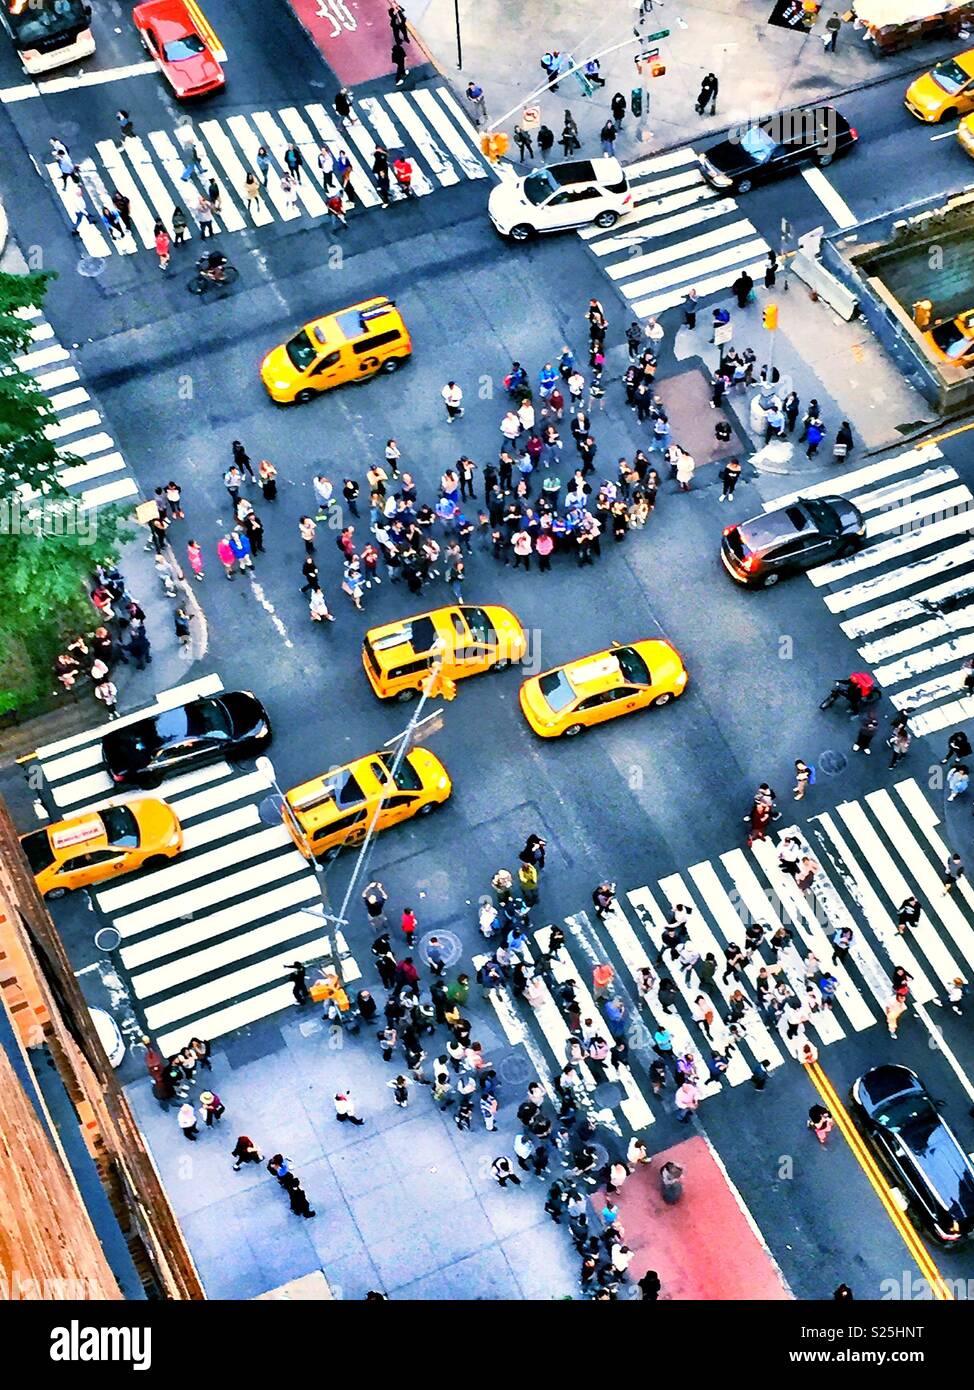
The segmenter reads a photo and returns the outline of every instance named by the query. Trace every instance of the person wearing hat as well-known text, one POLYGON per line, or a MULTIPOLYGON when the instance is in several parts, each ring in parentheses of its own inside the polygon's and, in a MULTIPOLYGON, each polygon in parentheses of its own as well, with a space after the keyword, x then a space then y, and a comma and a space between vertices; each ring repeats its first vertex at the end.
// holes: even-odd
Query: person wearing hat
POLYGON ((225 1112, 225 1107, 217 1094, 207 1090, 200 1093, 200 1115, 205 1121, 207 1127, 212 1127, 215 1121, 219 1120, 225 1112))

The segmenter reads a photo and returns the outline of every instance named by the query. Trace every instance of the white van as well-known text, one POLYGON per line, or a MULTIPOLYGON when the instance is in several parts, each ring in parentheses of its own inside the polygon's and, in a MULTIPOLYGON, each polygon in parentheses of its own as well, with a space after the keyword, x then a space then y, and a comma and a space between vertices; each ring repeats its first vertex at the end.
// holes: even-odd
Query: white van
POLYGON ((491 192, 488 205, 489 215, 497 231, 517 242, 524 242, 537 233, 557 231, 591 225, 609 229, 632 207, 632 196, 625 171, 617 159, 605 157, 591 160, 576 160, 544 166, 516 179, 504 179, 491 192))

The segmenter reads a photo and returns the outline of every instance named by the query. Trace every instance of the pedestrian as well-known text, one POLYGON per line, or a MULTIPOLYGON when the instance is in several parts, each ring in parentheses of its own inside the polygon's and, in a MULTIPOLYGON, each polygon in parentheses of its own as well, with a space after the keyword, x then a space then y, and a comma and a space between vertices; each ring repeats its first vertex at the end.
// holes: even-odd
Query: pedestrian
POLYGON ((229 544, 239 568, 240 572, 245 572, 253 569, 252 551, 249 538, 236 526, 228 535, 229 544))
POLYGON ((394 1100, 397 1106, 404 1109, 408 1107, 408 1094, 409 1082, 407 1078, 401 1074, 386 1083, 393 1090, 394 1100))
POLYGON ((851 749, 866 755, 871 755, 871 744, 879 726, 879 720, 875 711, 867 710, 861 717, 855 741, 851 749))
POLYGON ((174 613, 174 629, 177 639, 181 646, 188 646, 191 639, 190 623, 193 619, 193 615, 188 614, 183 607, 179 605, 174 613))
POLYGON ((248 212, 253 211, 254 207, 259 211, 263 203, 261 192, 261 184, 253 172, 249 170, 246 175, 243 191, 247 206, 248 212))
POLYGON ((894 727, 887 743, 891 750, 891 760, 888 766, 892 769, 907 756, 911 743, 911 736, 908 728, 903 725, 899 725, 894 727))
POLYGON ((808 446, 805 454, 810 458, 814 457, 824 436, 824 428, 821 420, 810 420, 807 426, 805 436, 808 446))
POLYGON ((904 999, 894 994, 885 1007, 884 1011, 887 1023, 889 1036, 894 1039, 897 1037, 898 1024, 907 1007, 904 999))
POLYGON ((769 249, 768 256, 764 272, 764 284, 766 288, 770 289, 774 287, 778 268, 777 254, 773 249, 769 249))
POLYGON ((131 117, 127 111, 120 109, 116 111, 116 119, 118 123, 122 134, 123 140, 130 138, 135 138, 136 135, 131 117))
POLYGON ((969 785, 969 769, 966 764, 958 763, 948 770, 946 784, 948 793, 946 801, 953 801, 957 796, 967 792, 969 785))
POLYGON ((516 124, 513 130, 514 137, 518 147, 519 153, 519 157, 522 162, 529 158, 533 158, 534 154, 532 139, 530 133, 524 130, 520 125, 516 124))
POLYGON ((945 756, 940 760, 942 766, 952 759, 959 759, 972 756, 974 750, 967 736, 963 730, 955 730, 950 734, 945 756))
POLYGON ((460 1103, 454 1117, 454 1121, 459 1131, 469 1130, 472 1113, 472 1101, 466 1096, 460 1103))
POLYGON ((840 926, 832 933, 831 940, 833 948, 832 957, 833 964, 844 964, 852 943, 854 935, 853 930, 847 926, 840 926))
POLYGON ((737 458, 730 458, 724 466, 720 474, 723 489, 719 499, 721 503, 728 500, 732 500, 736 486, 742 471, 741 464, 737 458))
POLYGON ((843 420, 837 432, 833 448, 833 452, 836 462, 845 462, 853 446, 854 442, 851 427, 848 421, 843 420))
POLYGON ((341 1122, 349 1121, 357 1126, 364 1124, 364 1119, 356 1115, 350 1091, 346 1091, 335 1094, 334 1100, 336 1119, 341 1122))
POLYGON ((743 310, 746 306, 753 290, 753 279, 746 270, 742 270, 732 285, 732 292, 736 296, 738 308, 743 310))
POLYGON ((543 163, 546 163, 551 150, 554 144, 554 135, 550 128, 543 124, 539 128, 537 134, 538 149, 540 157, 543 163))
MULTIPOLYGON (((280 176, 280 187, 286 206, 289 210, 298 211, 298 196, 296 183, 293 176, 289 171, 285 170, 280 176)), ((201 226, 201 235, 203 234, 201 226)))
POLYGON ((826 50, 833 53, 836 51, 837 41, 842 24, 842 20, 837 12, 833 11, 826 23, 823 43, 826 50))
POLYGON ((253 1163, 262 1161, 262 1156, 251 1138, 245 1135, 239 1135, 231 1155, 234 1159, 233 1170, 239 1171, 243 1163, 253 1163))
POLYGON ((705 115, 709 106, 709 115, 715 115, 716 109, 716 103, 719 87, 718 79, 714 73, 708 72, 702 80, 700 90, 695 105, 695 109, 698 115, 705 115))
POLYGON ((496 1115, 499 1105, 496 1095, 489 1091, 481 1095, 479 1104, 485 1128, 489 1132, 493 1132, 496 1127, 496 1115))
POLYGON ((676 1089, 674 1100, 680 1122, 689 1123, 699 1106, 700 1094, 698 1087, 692 1079, 688 1078, 676 1089))
POLYGON ((612 120, 607 120, 601 129, 600 134, 601 145, 603 154, 609 157, 614 156, 614 149, 617 132, 616 127, 612 120))
POLYGON ((793 789, 794 799, 799 800, 804 798, 808 786, 814 785, 815 777, 814 767, 799 759, 795 759, 795 785, 793 789))
POLYGON ((676 479, 678 483, 678 489, 683 492, 691 491, 691 485, 695 470, 695 460, 687 451, 681 448, 676 449, 676 479))
POLYGON ((388 11, 394 41, 405 44, 409 42, 407 23, 407 17, 401 4, 394 0, 388 11))
POLYGON ((222 1116, 225 1112, 225 1107, 217 1094, 208 1089, 200 1093, 200 1115, 205 1121, 207 1127, 212 1127, 222 1116))
MULTIPOLYGON (((378 145, 374 149, 372 168, 383 208, 387 208, 390 198, 390 182, 388 156, 387 151, 382 147, 378 145)), ((329 168, 326 183, 331 181, 333 162, 329 153, 329 168)), ((319 154, 319 167, 322 158, 319 154)))
POLYGON ((107 676, 95 685, 93 691, 94 697, 104 704, 109 721, 118 718, 117 703, 118 691, 114 683, 107 676))
POLYGON ((947 858, 943 872, 944 894, 949 894, 965 873, 962 857, 956 852, 952 852, 947 858))
POLYGON ((170 258, 170 238, 162 222, 157 220, 154 227, 154 240, 155 248, 159 261, 159 267, 163 272, 167 269, 170 258))
POLYGON ((578 128, 569 110, 566 108, 562 134, 560 138, 560 142, 564 151, 565 158, 569 159, 573 152, 581 149, 581 144, 578 135, 578 128))
POLYGON ((828 1136, 834 1127, 833 1117, 826 1107, 817 1103, 809 1107, 808 1114, 807 1127, 811 1130, 822 1145, 826 1143, 828 1136))
POLYGON ((352 94, 343 86, 337 94, 333 103, 335 111, 343 122, 349 125, 359 125, 358 119, 354 114, 352 107, 353 101, 352 94))
POLYGON ((627 112, 627 104, 626 99, 623 93, 617 91, 613 96, 610 104, 613 120, 617 129, 621 129, 627 112))
POLYGON ((521 1180, 514 1171, 510 1161, 506 1156, 499 1156, 493 1160, 491 1167, 491 1173, 501 1188, 505 1188, 510 1181, 516 1186, 521 1186, 521 1180))
POLYGON ((457 419, 463 416, 464 412, 462 405, 463 394, 461 388, 451 379, 442 387, 441 396, 445 404, 448 424, 452 424, 457 419))
POLYGON ((408 905, 403 910, 401 920, 401 928, 406 939, 407 949, 411 950, 414 936, 418 924, 416 916, 408 905))
POLYGON ((400 41, 396 39, 391 50, 391 59, 395 67, 396 85, 402 85, 410 70, 406 66, 406 54, 405 49, 400 41))
POLYGON ((186 1139, 194 1141, 198 1138, 198 1129, 196 1113, 191 1103, 184 1101, 177 1114, 177 1123, 186 1139))
POLYGON ((472 80, 466 85, 465 94, 472 123, 478 129, 487 122, 487 115, 484 91, 476 81, 472 80))
POLYGON ((225 535, 218 541, 216 546, 218 557, 223 565, 227 579, 233 581, 236 564, 236 557, 230 542, 229 536, 225 535))

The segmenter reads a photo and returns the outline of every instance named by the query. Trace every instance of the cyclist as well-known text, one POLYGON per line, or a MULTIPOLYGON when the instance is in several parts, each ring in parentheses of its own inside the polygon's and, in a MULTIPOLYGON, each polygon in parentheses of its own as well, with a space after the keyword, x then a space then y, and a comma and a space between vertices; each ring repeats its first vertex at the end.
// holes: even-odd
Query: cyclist
POLYGON ((210 251, 205 258, 205 265, 201 266, 202 272, 215 282, 224 279, 224 272, 227 265, 227 257, 219 251, 210 251))
POLYGON ((399 190, 404 197, 412 197, 411 183, 413 172, 412 166, 404 154, 399 154, 394 162, 393 169, 399 190))

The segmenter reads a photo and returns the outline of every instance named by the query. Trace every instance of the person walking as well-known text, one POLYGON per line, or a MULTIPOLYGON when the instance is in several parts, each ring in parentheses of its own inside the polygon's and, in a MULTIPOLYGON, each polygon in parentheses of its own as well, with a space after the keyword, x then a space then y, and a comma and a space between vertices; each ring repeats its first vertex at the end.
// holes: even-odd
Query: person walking
POLYGON ((834 1120, 828 1109, 819 1103, 810 1106, 808 1112, 807 1127, 814 1133, 820 1144, 824 1145, 834 1126, 834 1120))
POLYGON ((683 1123, 689 1123, 692 1119, 699 1106, 700 1090, 692 1079, 688 1078, 677 1089, 674 1096, 674 1103, 678 1112, 678 1118, 683 1123))
POLYGON ((809 459, 815 456, 824 436, 824 427, 820 419, 815 419, 808 422, 804 438, 807 442, 806 454, 809 459))
POLYGON ((578 135, 578 129, 569 109, 565 110, 563 129, 560 142, 564 151, 565 158, 569 159, 572 153, 581 149, 581 145, 578 135))
POLYGON ((627 104, 626 99, 623 93, 617 91, 613 96, 610 104, 613 120, 617 129, 622 128, 627 111, 627 104))
POLYGON ((446 408, 447 422, 452 425, 457 419, 463 416, 464 412, 462 405, 463 393, 461 388, 452 380, 448 380, 440 392, 446 408))
POLYGON ((860 752, 866 755, 871 755, 871 744, 879 726, 879 719, 875 711, 869 710, 862 714, 855 741, 852 747, 852 751, 860 752))
POLYGON ((953 851, 946 860, 943 875, 944 895, 950 893, 965 873, 964 863, 959 853, 953 851))
POLYGON ((476 129, 480 129, 488 121, 484 91, 476 81, 470 80, 465 90, 465 97, 467 102, 471 120, 476 129))
POLYGON ((353 100, 352 95, 347 88, 342 87, 334 99, 334 109, 341 120, 348 125, 357 125, 359 122, 353 111, 353 100))
POLYGON ((225 1112, 225 1107, 217 1094, 208 1089, 200 1093, 200 1115, 204 1120, 207 1127, 211 1127, 218 1122, 225 1112))
POLYGON ((398 1107, 404 1109, 408 1107, 408 1095, 409 1081, 404 1075, 399 1074, 394 1078, 386 1083, 393 1091, 393 1095, 395 1103, 398 1107))
POLYGON ((253 212, 255 207, 259 211, 263 204, 260 182, 252 171, 247 171, 243 190, 248 212, 253 212))
POLYGON ((547 125, 542 124, 537 131, 538 151, 543 164, 547 162, 548 157, 555 142, 554 134, 547 125))
POLYGON ((170 238, 162 222, 157 220, 154 227, 154 243, 159 262, 160 271, 166 271, 170 258, 170 238))
POLYGON ((739 460, 735 457, 728 460, 721 472, 722 492, 719 498, 720 503, 732 500, 736 486, 741 476, 742 468, 739 460))
POLYGON ((310 1219, 316 1217, 316 1211, 311 1208, 307 1195, 297 1178, 291 1175, 291 1180, 286 1184, 291 1212, 301 1216, 306 1219, 310 1219))
POLYGON ((128 112, 122 109, 116 110, 116 119, 119 125, 122 135, 123 140, 131 138, 136 138, 136 134, 132 120, 128 112))
POLYGON ((233 1170, 238 1172, 244 1163, 258 1163, 262 1161, 262 1155, 252 1139, 246 1135, 239 1135, 231 1154, 234 1159, 233 1170))
POLYGON ((964 730, 955 730, 950 734, 945 755, 940 761, 941 765, 945 765, 952 759, 956 760, 974 755, 974 750, 964 730))
POLYGON ((177 1123, 185 1138, 194 1142, 198 1137, 198 1127, 196 1113, 191 1103, 184 1101, 177 1113, 177 1123))
POLYGON ((833 11, 826 23, 823 39, 825 50, 832 53, 836 52, 838 38, 842 25, 842 20, 837 12, 833 11))
POLYGON ((716 102, 719 89, 719 83, 715 74, 709 71, 702 80, 695 106, 696 113, 701 116, 707 113, 708 109, 710 115, 715 115, 716 109, 716 102))
POLYGON ((611 119, 605 122, 600 132, 600 137, 602 153, 608 157, 614 156, 614 150, 617 133, 616 127, 611 119))
POLYGON ((522 162, 529 158, 534 158, 534 152, 531 135, 520 126, 516 124, 513 130, 514 137, 518 147, 519 157, 522 162))
POLYGON ((508 1183, 512 1183, 516 1186, 521 1186, 521 1180, 514 1171, 510 1161, 506 1156, 499 1156, 492 1161, 491 1170, 493 1176, 501 1188, 506 1188, 508 1183))
POLYGON ((836 462, 845 462, 854 445, 854 441, 851 427, 848 421, 843 420, 837 432, 833 448, 833 454, 836 462))
POLYGON ((338 1092, 334 1097, 335 1117, 340 1122, 350 1122, 358 1127, 364 1124, 364 1119, 356 1115, 354 1104, 350 1091, 338 1092))
POLYGON ((887 742, 891 750, 891 760, 889 764, 889 769, 894 769, 908 754, 911 743, 911 736, 908 728, 903 725, 897 725, 893 730, 887 742))
POLYGON ((394 0, 388 11, 393 40, 398 43, 407 44, 409 39, 406 14, 401 4, 394 0))
POLYGON ((395 67, 396 86, 402 85, 409 72, 406 62, 406 52, 401 42, 397 39, 394 43, 391 50, 391 59, 395 67))
POLYGON ((799 800, 803 799, 809 785, 814 785, 814 769, 801 759, 795 759, 795 785, 793 789, 794 799, 799 800))
POLYGON ((390 200, 390 182, 388 153, 382 146, 376 145, 373 156, 372 169, 383 208, 387 208, 390 200))

